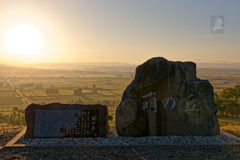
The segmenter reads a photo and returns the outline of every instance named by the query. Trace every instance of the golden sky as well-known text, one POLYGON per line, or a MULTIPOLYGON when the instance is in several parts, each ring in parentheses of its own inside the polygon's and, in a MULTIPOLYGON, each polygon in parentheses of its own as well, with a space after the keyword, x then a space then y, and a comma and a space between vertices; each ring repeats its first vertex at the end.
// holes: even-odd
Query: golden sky
POLYGON ((209 0, 195 1, 151 1, 135 0, 131 1, 123 0, 119 1, 105 0, 99 1, 95 0, 50 0, 33 1, 31 0, 0 0, 0 63, 9 64, 13 63, 38 62, 120 62, 138 64, 143 62, 152 57, 160 56, 175 61, 216 62, 238 62, 240 58, 239 49, 240 36, 239 1, 233 0, 230 3, 223 0, 207 1, 209 0), (42 41, 41 48, 38 54, 34 55, 28 55, 11 53, 7 45, 6 38, 13 28, 20 25, 27 25, 32 27, 40 34, 42 41), (211 16, 220 15, 225 17, 225 30, 223 34, 211 34, 211 16))

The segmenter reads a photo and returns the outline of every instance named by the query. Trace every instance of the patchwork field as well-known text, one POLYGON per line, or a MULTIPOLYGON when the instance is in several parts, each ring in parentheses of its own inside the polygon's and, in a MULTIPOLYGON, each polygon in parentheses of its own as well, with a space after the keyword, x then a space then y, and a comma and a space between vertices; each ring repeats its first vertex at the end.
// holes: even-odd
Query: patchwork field
POLYGON ((21 92, 23 95, 27 97, 36 96, 33 92, 21 92))
POLYGON ((12 87, 8 86, 4 87, 6 86, 0 86, 0 90, 1 92, 10 91, 14 91, 14 89, 12 87))
POLYGON ((47 94, 43 91, 36 90, 32 92, 37 96, 47 96, 47 94))
POLYGON ((108 96, 115 95, 113 93, 106 91, 98 91, 98 93, 108 96))
MULTIPOLYGON (((99 103, 103 104, 107 104, 110 116, 113 116, 113 120, 109 121, 110 125, 115 125, 115 117, 116 109, 122 97, 122 95, 127 86, 131 83, 133 79, 125 75, 121 78, 120 78, 113 74, 102 74, 94 73, 82 74, 76 77, 72 76, 67 76, 69 71, 65 71, 62 74, 61 71, 56 71, 45 75, 33 78, 30 76, 19 76, 15 78, 12 84, 16 86, 16 88, 9 86, 0 86, 0 110, 4 111, 13 109, 11 107, 18 107, 21 109, 25 109, 28 105, 25 103, 23 103, 21 95, 16 94, 15 89, 17 89, 23 96, 29 100, 34 103, 43 104, 60 102, 58 103, 75 103, 94 104, 99 103), (82 89, 82 93, 78 95, 74 94, 74 90, 78 89, 80 88, 82 89), (45 92, 49 89, 52 89, 56 91, 56 93, 49 93, 45 92), (93 84, 95 85, 97 91, 94 92, 93 84), (39 89, 36 84, 42 84, 39 89)), ((218 92, 227 87, 233 87, 240 82, 240 70, 226 70, 204 69, 198 69, 197 74, 198 78, 205 79, 210 81, 214 88, 214 92, 218 92)))
POLYGON ((21 88, 20 91, 23 95, 27 97, 35 103, 51 103, 55 102, 66 103, 74 102, 80 99, 85 103, 108 100, 109 101, 118 101, 121 99, 121 95, 126 87, 133 79, 125 78, 120 79, 118 78, 95 78, 91 77, 93 78, 89 78, 75 79, 71 78, 67 79, 63 78, 37 78, 39 79, 31 78, 24 78, 18 79, 18 85, 23 84, 34 84, 38 83, 43 85, 42 89, 37 89, 33 86, 34 87, 29 87, 21 88), (54 93, 50 94, 46 93, 46 90, 50 88, 58 90, 58 93, 54 93), (74 90, 79 88, 83 89, 82 90, 82 94, 78 95, 74 95, 74 90), (93 92, 93 85, 96 85, 97 93, 93 92))
POLYGON ((2 104, 3 105, 22 105, 23 103, 22 99, 17 96, 14 90, 9 87, 0 87, 0 108, 2 104))
POLYGON ((40 104, 45 103, 43 104, 52 103, 59 103, 57 102, 61 103, 65 103, 65 101, 63 99, 55 97, 45 96, 37 96, 29 98, 35 103, 40 104))
POLYGON ((23 103, 22 99, 17 97, 0 97, 0 105, 22 105, 23 103))
POLYGON ((219 92, 225 88, 233 87, 236 85, 240 85, 240 70, 238 69, 222 69, 218 68, 214 69, 200 68, 201 69, 197 69, 197 77, 201 79, 209 80, 209 82, 213 85, 214 89, 214 92, 219 92))
POLYGON ((59 89, 59 93, 62 95, 73 95, 74 93, 73 92, 75 91, 71 90, 65 90, 61 89, 60 91, 59 89))
POLYGON ((0 91, 0 97, 16 97, 15 92, 11 91, 0 91))

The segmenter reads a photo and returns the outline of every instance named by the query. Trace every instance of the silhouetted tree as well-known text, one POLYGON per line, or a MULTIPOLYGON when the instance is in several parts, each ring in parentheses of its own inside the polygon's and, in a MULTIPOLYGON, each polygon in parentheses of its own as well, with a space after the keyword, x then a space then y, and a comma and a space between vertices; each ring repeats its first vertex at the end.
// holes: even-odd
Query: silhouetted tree
POLYGON ((76 89, 74 91, 75 96, 76 95, 81 95, 82 93, 82 89, 80 88, 76 89))
POLYGON ((93 92, 96 93, 97 93, 97 89, 95 84, 93 84, 93 92))

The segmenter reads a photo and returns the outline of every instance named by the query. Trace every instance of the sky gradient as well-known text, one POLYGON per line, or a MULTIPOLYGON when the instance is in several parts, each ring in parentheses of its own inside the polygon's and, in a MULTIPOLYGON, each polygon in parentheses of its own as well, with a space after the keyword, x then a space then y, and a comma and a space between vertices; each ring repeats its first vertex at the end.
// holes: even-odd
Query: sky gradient
POLYGON ((224 62, 230 63, 235 62, 240 62, 240 12, 239 8, 240 4, 240 0, 203 0, 199 1, 195 0, 189 1, 185 0, 181 1, 177 0, 162 1, 128 0, 83 0, 43 0, 39 1, 21 0, 0 0, 0 63, 21 63, 30 61, 49 62, 120 62, 128 63, 139 64, 152 57, 164 57, 169 60, 178 61, 211 62, 215 63, 224 62), (13 27, 22 24, 32 25, 39 33, 42 37, 43 43, 40 53, 35 56, 26 56, 9 53, 6 48, 6 35, 13 27), (211 34, 211 27, 210 22, 211 16, 224 16, 225 22, 225 30, 224 34, 211 34))

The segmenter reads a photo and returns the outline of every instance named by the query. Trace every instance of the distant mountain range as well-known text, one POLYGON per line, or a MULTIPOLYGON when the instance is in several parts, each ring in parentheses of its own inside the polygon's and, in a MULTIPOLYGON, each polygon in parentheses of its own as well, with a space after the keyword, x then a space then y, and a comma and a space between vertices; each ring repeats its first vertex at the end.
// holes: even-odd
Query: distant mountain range
MULTIPOLYGON (((111 67, 115 68, 119 67, 121 68, 125 67, 134 69, 138 66, 137 64, 133 64, 117 62, 99 62, 95 63, 87 62, 77 62, 75 63, 29 63, 24 65, 18 66, 6 65, 0 64, 0 70, 4 70, 9 69, 13 70, 18 69, 29 69, 33 68, 42 69, 63 69, 70 70, 74 69, 79 70, 88 68, 98 68, 96 67, 105 68, 111 67)), ((240 69, 240 63, 210 63, 196 62, 197 66, 197 68, 217 68, 222 69, 240 69)))
POLYGON ((95 63, 91 62, 83 62, 65 63, 51 63, 46 62, 42 63, 29 63, 26 65, 24 66, 36 68, 51 69, 79 69, 95 67, 108 67, 112 66, 117 67, 124 67, 128 66, 129 67, 133 66, 136 67, 137 65, 125 63, 115 62, 99 62, 95 63))
POLYGON ((217 68, 232 69, 240 69, 240 62, 238 63, 206 63, 198 62, 200 63, 195 63, 197 64, 197 68, 217 68))
MULTIPOLYGON (((117 62, 99 62, 95 63, 87 62, 78 62, 74 63, 35 63, 31 65, 27 65, 30 67, 30 66, 36 68, 54 68, 71 69, 79 69, 89 67, 107 67, 111 66, 118 67, 122 67, 126 66, 131 67, 136 67, 141 64, 133 64, 117 62)), ((197 68, 217 68, 234 69, 240 69, 240 62, 238 63, 212 63, 198 62, 194 62, 197 64, 197 68)))

